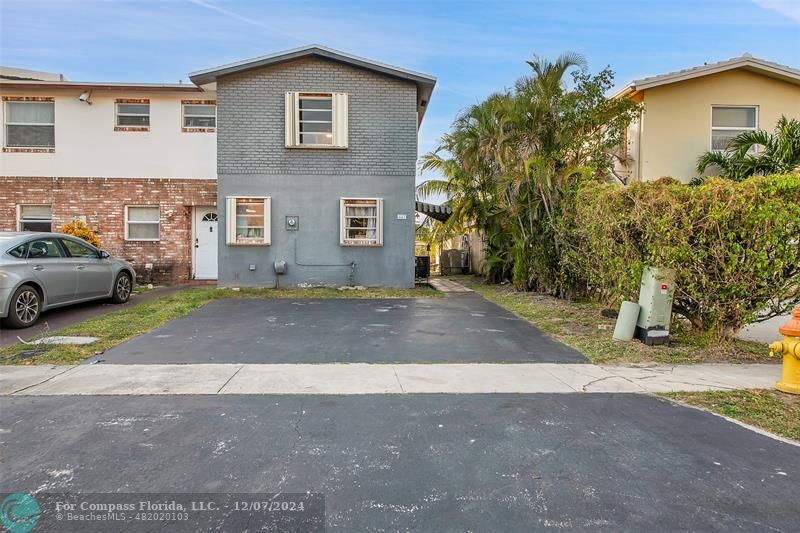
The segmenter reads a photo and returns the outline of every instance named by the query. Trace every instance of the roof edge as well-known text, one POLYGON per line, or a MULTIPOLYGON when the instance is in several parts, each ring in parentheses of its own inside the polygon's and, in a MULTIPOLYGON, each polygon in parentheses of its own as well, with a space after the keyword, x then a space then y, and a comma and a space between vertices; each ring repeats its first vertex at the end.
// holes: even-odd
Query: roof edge
POLYGON ((391 77, 412 82, 417 85, 417 101, 418 127, 421 123, 437 79, 433 76, 371 60, 319 45, 315 44, 244 60, 190 73, 189 77, 192 82, 199 86, 216 82, 219 77, 314 56, 358 67, 391 77))
MULTIPOLYGON (((728 60, 660 75, 635 80, 626 86, 635 92, 663 85, 680 82, 739 68, 748 68, 760 71, 784 80, 800 83, 800 70, 747 55, 728 60)), ((623 94, 624 90, 617 94, 623 94)))
POLYGON ((368 59, 319 45, 314 44, 235 62, 189 73, 189 77, 194 83, 201 85, 215 81, 217 77, 298 59, 303 57, 315 55, 357 66, 388 75, 421 83, 435 84, 437 80, 434 76, 368 59))
POLYGON ((193 84, 136 83, 134 82, 92 82, 70 81, 24 80, 16 80, 0 79, 0 87, 20 89, 71 89, 100 90, 119 91, 123 90, 156 91, 203 92, 202 88, 193 84))

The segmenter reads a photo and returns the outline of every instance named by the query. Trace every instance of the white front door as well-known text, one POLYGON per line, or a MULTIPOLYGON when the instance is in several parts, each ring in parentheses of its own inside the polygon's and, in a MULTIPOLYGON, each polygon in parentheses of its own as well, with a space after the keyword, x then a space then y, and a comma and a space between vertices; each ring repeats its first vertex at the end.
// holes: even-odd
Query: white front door
POLYGON ((217 279, 217 251, 218 247, 217 224, 217 211, 215 207, 195 207, 194 232, 194 275, 195 279, 217 279))

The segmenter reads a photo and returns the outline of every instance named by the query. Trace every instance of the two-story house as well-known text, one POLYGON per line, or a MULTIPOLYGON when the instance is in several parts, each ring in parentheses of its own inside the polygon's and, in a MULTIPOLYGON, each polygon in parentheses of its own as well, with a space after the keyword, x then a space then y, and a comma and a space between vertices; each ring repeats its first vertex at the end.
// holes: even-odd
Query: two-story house
POLYGON ((204 239, 203 225, 216 214, 216 104, 214 91, 191 84, 162 84, 65 81, 61 75, 6 68, 0 70, 3 127, 0 133, 0 230, 57 231, 63 224, 79 218, 98 234, 104 250, 132 262, 143 280, 174 281, 192 278, 216 279, 216 239, 204 239))
POLYGON ((620 150, 616 173, 627 181, 647 181, 669 176, 688 184, 697 174, 696 167, 699 156, 708 151, 724 149, 731 138, 744 131, 760 129, 772 132, 781 114, 791 118, 800 118, 800 70, 746 55, 729 60, 633 81, 621 90, 615 97, 626 97, 643 104, 643 113, 628 129, 626 143, 620 150))
POLYGON ((412 287, 414 283, 415 201, 414 191, 418 133, 436 78, 317 46, 311 46, 197 72, 189 76, 197 86, 216 84, 218 111, 217 145, 219 222, 226 231, 219 231, 219 284, 224 285, 260 286, 310 284, 412 287))
POLYGON ((190 74, 193 84, 98 83, 65 81, 62 76, 11 69, 0 70, 0 92, 3 102, 2 159, 0 163, 0 230, 56 230, 62 224, 80 217, 97 232, 106 250, 133 262, 141 276, 155 280, 214 279, 227 286, 328 285, 412 286, 414 281, 414 182, 417 154, 417 132, 435 83, 433 77, 317 46, 310 46, 190 74))

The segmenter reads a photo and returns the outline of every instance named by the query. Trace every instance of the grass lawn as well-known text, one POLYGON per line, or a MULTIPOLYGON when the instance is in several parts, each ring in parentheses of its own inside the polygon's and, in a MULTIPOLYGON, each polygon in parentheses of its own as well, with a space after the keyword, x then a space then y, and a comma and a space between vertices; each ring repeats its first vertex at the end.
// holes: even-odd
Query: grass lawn
POLYGON ((676 400, 714 412, 760 428, 781 436, 795 440, 800 441, 800 396, 787 394, 774 390, 756 389, 746 390, 693 392, 676 392, 661 394, 665 397, 676 400))
POLYGON ((0 364, 8 365, 29 364, 75 364, 97 353, 102 352, 133 337, 143 334, 172 320, 181 317, 213 300, 228 298, 357 298, 365 299, 384 298, 421 298, 442 297, 441 293, 426 287, 411 289, 386 289, 342 290, 323 288, 297 289, 242 289, 237 292, 229 289, 207 288, 188 289, 134 306, 124 308, 48 334, 53 335, 86 335, 100 338, 97 342, 83 346, 70 345, 36 346, 19 343, 0 350, 0 364))
POLYGON ((771 362, 778 363, 780 358, 770 358, 768 348, 760 343, 737 340, 732 343, 709 345, 702 338, 689 334, 679 321, 673 321, 670 344, 666 346, 647 346, 637 341, 623 343, 611 339, 616 319, 605 317, 600 313, 608 307, 592 302, 573 302, 533 293, 520 292, 507 285, 490 285, 473 276, 449 277, 471 288, 489 300, 530 321, 537 327, 567 345, 583 353, 595 364, 607 363, 654 362, 669 364, 679 364, 709 362, 733 362, 738 363, 771 362))

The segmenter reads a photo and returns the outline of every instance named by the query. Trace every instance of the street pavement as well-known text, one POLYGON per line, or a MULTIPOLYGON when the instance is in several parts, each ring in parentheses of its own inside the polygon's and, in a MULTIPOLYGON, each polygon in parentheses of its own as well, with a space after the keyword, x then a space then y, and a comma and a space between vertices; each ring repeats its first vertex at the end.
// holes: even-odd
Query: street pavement
POLYGON ((5 397, 0 400, 1 491, 28 491, 35 496, 50 492, 192 492, 323 493, 328 531, 650 531, 797 531, 798 511, 793 499, 800 474, 800 447, 778 441, 699 410, 686 408, 649 396, 626 394, 418 394, 410 395, 254 395, 149 397, 5 397))

